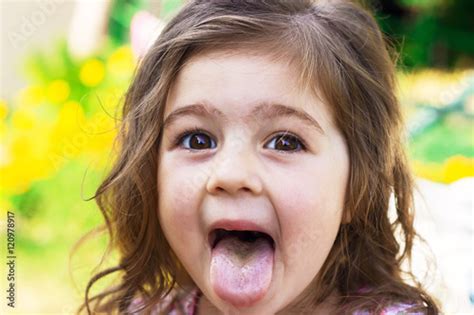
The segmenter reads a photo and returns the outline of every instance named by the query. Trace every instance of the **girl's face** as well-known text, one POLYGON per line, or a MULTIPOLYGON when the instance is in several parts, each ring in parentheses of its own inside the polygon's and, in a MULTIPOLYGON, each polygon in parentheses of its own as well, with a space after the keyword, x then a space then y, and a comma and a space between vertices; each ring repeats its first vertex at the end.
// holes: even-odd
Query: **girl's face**
POLYGON ((164 114, 164 127, 158 172, 159 210, 160 223, 167 240, 187 272, 204 294, 202 307, 211 306, 205 313, 246 314, 274 314, 295 300, 317 275, 332 246, 340 226, 349 168, 349 159, 345 140, 334 124, 328 105, 308 91, 300 88, 297 82, 299 74, 295 67, 281 60, 277 61, 263 54, 241 51, 236 53, 215 52, 193 56, 180 71, 169 93, 164 114), (254 243, 242 241, 232 234, 214 245, 215 230, 219 228, 229 230, 250 230, 264 232, 271 236, 273 241, 258 238, 254 243))

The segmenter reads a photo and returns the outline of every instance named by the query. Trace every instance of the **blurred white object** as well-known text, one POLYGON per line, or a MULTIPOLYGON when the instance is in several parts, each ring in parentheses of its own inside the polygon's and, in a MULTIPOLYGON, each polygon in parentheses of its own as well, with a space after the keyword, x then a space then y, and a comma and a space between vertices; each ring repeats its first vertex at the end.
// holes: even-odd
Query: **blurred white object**
POLYGON ((77 57, 86 57, 92 54, 98 50, 103 40, 105 39, 109 15, 108 15, 111 4, 111 0, 103 0, 99 1, 87 0, 76 0, 75 7, 68 35, 68 44, 70 52, 77 57))
MULTIPOLYGON (((474 177, 461 179, 449 185, 440 184, 420 179, 417 182, 418 190, 415 194, 415 227, 417 231, 427 242, 436 261, 435 273, 430 273, 424 282, 429 292, 436 296, 442 304, 443 314, 474 314, 474 307, 470 300, 470 295, 474 294, 474 281, 473 277, 474 255, 473 249, 474 239, 474 224, 473 205, 474 177)), ((424 261, 426 250, 423 244, 416 244, 413 253, 413 270, 421 281, 428 270, 424 261)))
POLYGON ((138 11, 133 17, 131 22, 130 33, 131 40, 132 50, 134 54, 137 59, 143 57, 148 50, 155 41, 160 34, 166 24, 156 17, 146 11, 138 11))

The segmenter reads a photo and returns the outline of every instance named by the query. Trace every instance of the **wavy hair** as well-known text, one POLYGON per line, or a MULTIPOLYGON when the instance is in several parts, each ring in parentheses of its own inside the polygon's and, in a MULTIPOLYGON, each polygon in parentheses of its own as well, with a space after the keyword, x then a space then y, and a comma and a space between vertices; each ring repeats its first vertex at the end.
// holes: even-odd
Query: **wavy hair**
POLYGON ((288 58, 301 72, 300 83, 318 92, 330 107, 334 118, 348 145, 350 161, 350 171, 344 211, 350 222, 341 225, 335 243, 315 280, 307 287, 299 311, 310 310, 323 301, 335 290, 339 293, 338 314, 349 314, 359 309, 376 313, 390 304, 407 302, 414 305, 413 309, 428 314, 438 314, 438 305, 425 291, 410 271, 402 271, 402 263, 410 260, 414 240, 417 235, 413 226, 413 183, 403 149, 401 111, 395 92, 395 59, 389 52, 389 46, 371 13, 366 7, 353 1, 269 0, 197 0, 188 2, 168 24, 139 64, 124 101, 120 129, 117 137, 118 155, 110 172, 98 189, 95 196, 110 237, 110 247, 119 252, 119 265, 97 273, 87 284, 84 303, 78 311, 126 313, 133 299, 140 297, 144 302, 141 309, 147 312, 176 288, 185 288, 192 283, 164 237, 157 214, 157 171, 166 96, 175 77, 187 60, 199 52, 232 48, 246 48, 288 58), (92 285, 106 276, 116 273, 122 275, 118 283, 93 297, 89 296, 92 285), (391 220, 388 213, 391 195, 395 201, 395 215, 391 220), (407 277, 412 280, 410 285, 404 281, 407 277))

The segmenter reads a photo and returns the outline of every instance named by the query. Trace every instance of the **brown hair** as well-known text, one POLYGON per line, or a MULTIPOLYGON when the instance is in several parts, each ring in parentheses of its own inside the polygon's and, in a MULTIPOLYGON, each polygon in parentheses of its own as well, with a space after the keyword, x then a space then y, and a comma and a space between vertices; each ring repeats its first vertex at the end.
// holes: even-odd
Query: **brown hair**
POLYGON ((341 225, 335 242, 319 274, 306 290, 300 310, 310 310, 323 301, 336 289, 339 294, 339 313, 351 313, 357 309, 376 313, 392 303, 408 303, 427 314, 438 314, 438 308, 435 302, 422 288, 411 273, 402 271, 402 261, 410 260, 415 233, 413 226, 412 201, 413 182, 408 169, 402 144, 402 123, 399 105, 395 93, 394 62, 390 56, 383 36, 371 13, 361 5, 350 1, 272 0, 197 0, 188 2, 168 24, 140 64, 125 99, 121 126, 117 139, 120 146, 118 157, 110 173, 98 189, 95 197, 102 213, 111 239, 109 245, 120 253, 119 265, 99 273, 90 280, 86 290, 85 302, 80 311, 86 308, 90 314, 93 301, 96 311, 125 313, 134 298, 141 296, 147 311, 175 288, 187 286, 186 274, 166 240, 160 226, 157 214, 157 169, 159 161, 158 151, 161 142, 164 107, 169 88, 182 65, 199 51, 238 47, 276 51, 290 58, 301 70, 301 82, 318 92, 331 109, 337 125, 346 139, 350 158, 350 173, 344 212, 351 221, 341 225), (117 285, 91 298, 88 293, 96 280, 118 271, 123 276, 117 285), (396 219, 389 220, 388 210, 391 194, 395 200, 396 219), (407 276, 415 283, 409 286, 403 279, 407 276), (397 230, 401 237, 399 242, 396 237, 397 230))

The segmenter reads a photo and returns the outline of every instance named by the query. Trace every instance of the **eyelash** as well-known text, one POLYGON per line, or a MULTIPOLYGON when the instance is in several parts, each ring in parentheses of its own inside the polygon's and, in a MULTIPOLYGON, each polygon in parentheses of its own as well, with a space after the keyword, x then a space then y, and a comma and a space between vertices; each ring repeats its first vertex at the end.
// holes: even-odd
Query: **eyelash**
MULTIPOLYGON (((270 140, 281 137, 286 136, 295 140, 299 142, 301 148, 297 150, 291 151, 279 150, 275 150, 287 154, 291 154, 296 153, 302 151, 307 151, 307 148, 305 142, 295 135, 286 131, 282 131, 284 132, 279 132, 273 136, 270 140)), ((181 143, 184 139, 186 137, 193 134, 203 134, 207 136, 212 139, 212 137, 205 131, 196 127, 185 130, 180 133, 174 140, 174 146, 178 147, 182 147, 181 143)), ((184 148, 185 150, 192 151, 203 151, 194 149, 184 148)))

